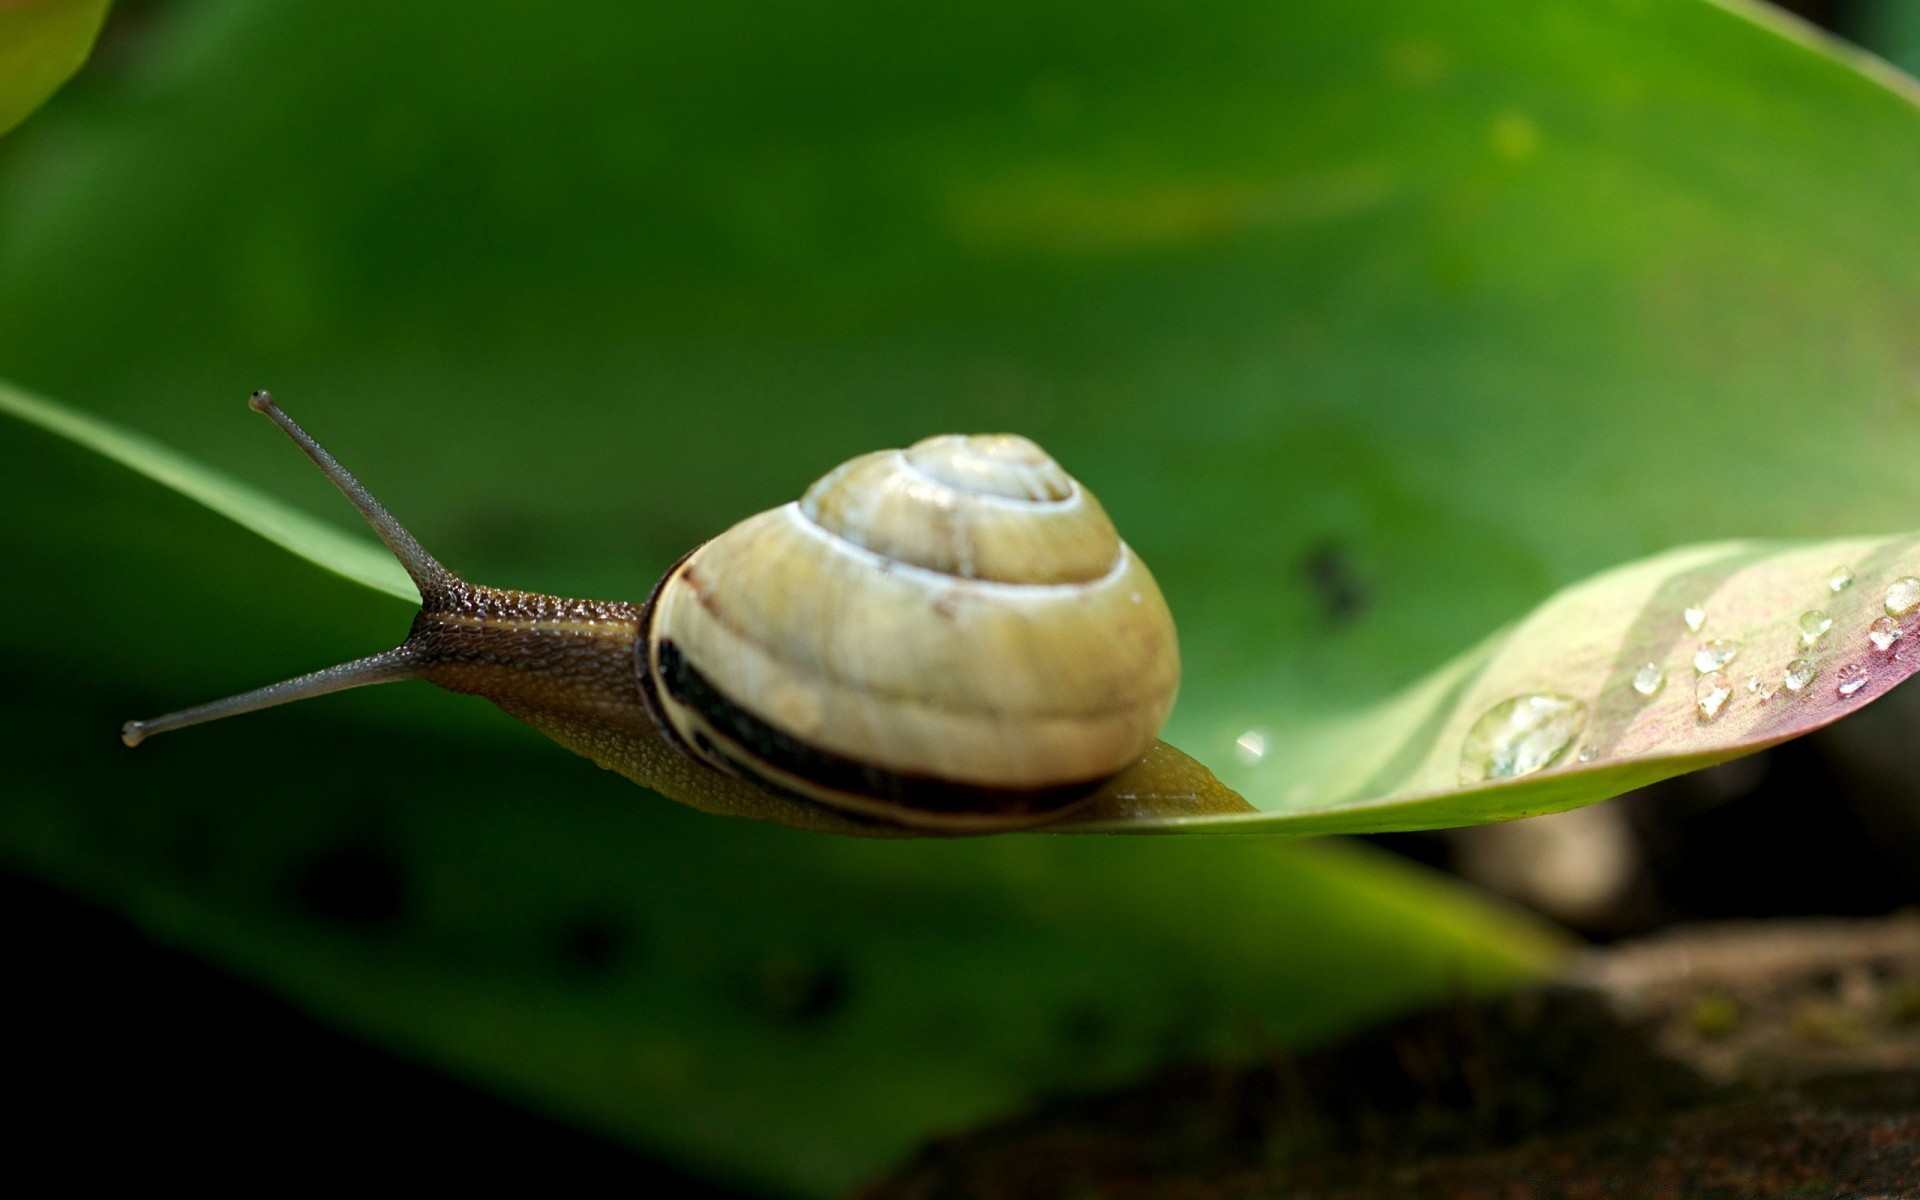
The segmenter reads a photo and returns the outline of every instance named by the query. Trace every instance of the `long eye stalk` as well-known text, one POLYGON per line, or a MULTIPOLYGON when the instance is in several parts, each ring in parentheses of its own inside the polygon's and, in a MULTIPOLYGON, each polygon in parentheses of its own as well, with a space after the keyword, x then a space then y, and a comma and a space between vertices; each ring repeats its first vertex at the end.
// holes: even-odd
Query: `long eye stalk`
MULTIPOLYGON (((132 748, 149 736, 350 688, 422 677, 422 657, 410 643, 391 650, 150 720, 126 722, 121 731, 122 742, 132 748)), ((437 562, 370 492, 327 451, 279 408, 268 391, 257 391, 250 398, 250 407, 268 416, 289 435, 360 512, 401 563, 420 590, 425 604, 440 602, 464 586, 460 578, 437 562)))
POLYGON ((430 600, 433 594, 458 584, 458 577, 441 565, 421 544, 372 494, 366 487, 278 406, 269 392, 263 390, 252 393, 248 405, 255 411, 267 415, 300 447, 358 510, 402 565, 422 594, 423 600, 430 600))
POLYGON ((406 645, 372 656, 335 666, 229 697, 144 721, 129 721, 122 726, 121 739, 129 747, 137 746, 149 736, 343 690, 419 677, 415 656, 406 645))

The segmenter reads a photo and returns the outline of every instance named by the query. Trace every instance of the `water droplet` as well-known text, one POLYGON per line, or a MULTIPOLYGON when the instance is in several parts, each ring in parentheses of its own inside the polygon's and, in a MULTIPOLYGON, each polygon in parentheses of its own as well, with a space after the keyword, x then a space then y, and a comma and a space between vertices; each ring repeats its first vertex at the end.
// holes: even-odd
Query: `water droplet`
POLYGON ((1805 689, 1818 674, 1818 665, 1809 657, 1799 657, 1789 663, 1783 672, 1782 683, 1788 691, 1798 693, 1805 689))
POLYGON ((1693 656, 1693 664, 1696 670, 1703 674, 1718 671, 1736 658, 1741 648, 1741 644, 1734 641, 1717 639, 1705 642, 1693 656))
POLYGON ((1542 693, 1522 695, 1494 705, 1472 725, 1463 743, 1460 776, 1462 784, 1524 776, 1545 768, 1564 752, 1586 726, 1588 705, 1567 696, 1542 693))
POLYGON ((1683 612, 1683 619, 1689 631, 1698 632, 1704 627, 1706 616, 1704 609, 1698 606, 1689 606, 1683 612))
POLYGON ((1816 609, 1802 614, 1798 622, 1802 646, 1811 647, 1832 628, 1833 620, 1825 611, 1816 609))
POLYGON ((1268 749, 1268 737, 1262 730, 1247 730, 1235 740, 1235 754, 1243 763, 1256 763, 1263 759, 1268 749))
POLYGON ((1762 706, 1770 702, 1778 696, 1780 690, 1775 686, 1768 686, 1759 692, 1756 698, 1756 702, 1762 706))
POLYGON ((1870 680, 1870 676, 1865 667, 1858 663, 1851 663, 1842 668, 1836 684, 1836 691, 1842 697, 1850 697, 1865 687, 1870 680))
POLYGON ((1761 685, 1760 678, 1756 675, 1749 675, 1745 683, 1745 690, 1750 693, 1756 693, 1759 689, 1761 685))
POLYGON ((1920 578, 1908 576, 1895 580, 1887 589, 1884 602, 1885 611, 1889 616, 1898 617, 1905 616, 1920 608, 1920 578))
POLYGON ((1842 565, 1834 568, 1827 583, 1831 592, 1837 594, 1849 588, 1854 580, 1854 575, 1849 567, 1842 565))
POLYGON ((1903 636, 1903 630, 1897 621, 1890 617, 1883 616, 1876 619, 1869 627, 1868 636, 1869 640, 1876 650, 1883 653, 1889 652, 1897 641, 1903 636))
POLYGON ((1696 683, 1696 702, 1698 719, 1703 722, 1715 721, 1734 692, 1721 674, 1716 671, 1703 674, 1696 683))
POLYGON ((1638 668, 1632 680, 1632 687, 1641 696, 1650 698, 1658 693, 1664 685, 1666 679, 1664 670, 1657 663, 1649 662, 1638 668))
POLYGON ((1576 756, 1578 762, 1585 763, 1593 761, 1596 755, 1596 749, 1593 745, 1589 744, 1582 747, 1576 756))

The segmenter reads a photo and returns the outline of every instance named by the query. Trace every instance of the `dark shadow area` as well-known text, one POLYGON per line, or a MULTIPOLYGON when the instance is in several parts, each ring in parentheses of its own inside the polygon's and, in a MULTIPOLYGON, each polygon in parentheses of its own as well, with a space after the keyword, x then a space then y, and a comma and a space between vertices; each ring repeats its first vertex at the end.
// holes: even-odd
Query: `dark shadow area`
MULTIPOLYGON (((1920 902, 1920 882, 1898 829, 1911 825, 1920 834, 1920 812, 1878 776, 1867 778, 1850 751, 1849 733, 1803 738, 1759 755, 1660 783, 1583 811, 1504 826, 1374 836, 1370 840, 1407 857, 1492 888, 1602 943, 1679 924, 1717 919, 1882 915, 1920 902), (1603 872, 1605 879, 1583 879, 1578 903, 1564 895, 1574 873, 1603 872), (1557 838, 1536 840, 1531 832, 1552 824, 1572 828, 1557 838), (1537 867, 1541 877, 1518 879, 1505 873, 1516 865, 1537 867), (1542 844, 1556 858, 1522 856, 1542 844), (1610 856, 1603 866, 1588 861, 1604 851, 1610 856)), ((1902 704, 1898 694, 1883 703, 1902 704)))
POLYGON ((420 1065, 380 1052, 183 953, 153 945, 121 920, 38 883, 0 873, 0 911, 7 918, 0 948, 6 979, 32 983, 7 989, 4 1066, 10 1109, 5 1141, 12 1176, 62 1180, 69 1186, 130 1181, 244 1184, 272 1192, 290 1181, 391 1179, 408 1174, 452 1187, 534 1177, 565 1193, 572 1182, 618 1180, 621 1191, 659 1197, 724 1200, 737 1194, 692 1180, 656 1161, 458 1083, 420 1065))
POLYGON ((1752 922, 1706 926, 1594 953, 1574 965, 1561 982, 1490 1001, 1447 1005, 1381 1025, 1321 1049, 1244 1066, 1188 1064, 1098 1096, 1059 1100, 1002 1122, 933 1143, 899 1174, 864 1193, 863 1200, 1075 1200, 1092 1195, 1162 1200, 1296 1196, 1327 1200, 1584 1200, 1594 1197, 1887 1197, 1920 1195, 1920 956, 1920 923, 1904 921, 1752 922))

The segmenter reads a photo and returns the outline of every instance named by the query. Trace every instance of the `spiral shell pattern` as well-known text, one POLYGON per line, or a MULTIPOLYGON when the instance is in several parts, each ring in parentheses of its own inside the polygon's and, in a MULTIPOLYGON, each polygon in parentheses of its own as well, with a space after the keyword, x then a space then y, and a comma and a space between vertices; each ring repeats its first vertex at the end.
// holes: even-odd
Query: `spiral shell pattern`
POLYGON ((799 501, 749 518, 693 552, 664 578, 647 606, 642 689, 665 727, 708 764, 811 801, 878 820, 953 831, 1011 828, 1050 819, 1138 760, 1153 743, 1178 690, 1179 662, 1173 621, 1157 586, 1093 497, 1030 440, 1012 435, 942 436, 850 460, 815 483, 799 501))

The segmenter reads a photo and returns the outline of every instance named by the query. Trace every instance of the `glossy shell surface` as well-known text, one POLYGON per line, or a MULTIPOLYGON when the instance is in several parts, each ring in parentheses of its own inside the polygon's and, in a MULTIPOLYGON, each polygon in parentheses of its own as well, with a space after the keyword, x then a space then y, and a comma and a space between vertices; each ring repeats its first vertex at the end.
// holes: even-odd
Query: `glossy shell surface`
POLYGON ((1040 822, 1071 806, 1147 752, 1171 708, 1180 674, 1173 622, 1156 584, 1091 495, 1032 442, 1014 435, 945 436, 851 460, 818 481, 800 501, 751 517, 689 555, 656 589, 642 645, 652 704, 690 751, 720 768, 852 814, 929 827, 972 831, 1040 822))

